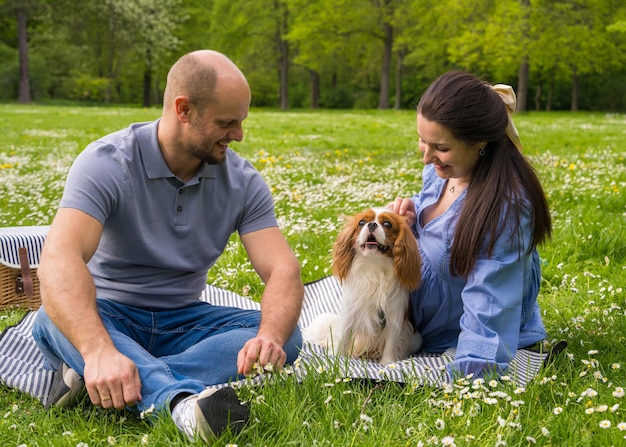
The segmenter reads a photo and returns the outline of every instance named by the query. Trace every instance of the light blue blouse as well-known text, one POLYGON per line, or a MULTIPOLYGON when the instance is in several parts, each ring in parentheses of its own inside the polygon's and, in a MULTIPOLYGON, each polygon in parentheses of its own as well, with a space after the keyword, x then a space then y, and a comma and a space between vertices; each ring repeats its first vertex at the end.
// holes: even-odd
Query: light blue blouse
POLYGON ((465 198, 464 190, 446 212, 422 226, 422 214, 425 208, 436 203, 447 181, 437 175, 432 165, 426 165, 423 171, 423 190, 413 197, 418 217, 414 229, 418 237, 418 243, 422 259, 422 285, 410 295, 414 322, 423 339, 423 349, 427 352, 439 353, 450 347, 456 347, 456 357, 448 372, 453 375, 480 377, 489 372, 504 373, 518 348, 530 346, 547 337, 537 302, 541 279, 540 260, 536 249, 528 250, 532 233, 530 205, 523 207, 520 219, 520 228, 514 228, 510 222, 497 240, 491 257, 480 254, 473 271, 466 280, 450 274, 449 261, 457 218, 465 198))

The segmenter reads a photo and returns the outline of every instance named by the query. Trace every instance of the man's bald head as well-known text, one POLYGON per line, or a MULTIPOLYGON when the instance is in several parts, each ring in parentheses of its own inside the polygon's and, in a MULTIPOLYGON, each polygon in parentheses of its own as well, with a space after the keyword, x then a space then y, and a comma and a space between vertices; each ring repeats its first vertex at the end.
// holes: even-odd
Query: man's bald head
POLYGON ((173 107, 175 98, 181 96, 187 96, 193 104, 202 109, 213 101, 219 79, 238 78, 247 83, 243 74, 235 64, 227 57, 221 53, 211 50, 200 50, 184 54, 171 68, 167 77, 167 82, 164 94, 164 112, 173 107))

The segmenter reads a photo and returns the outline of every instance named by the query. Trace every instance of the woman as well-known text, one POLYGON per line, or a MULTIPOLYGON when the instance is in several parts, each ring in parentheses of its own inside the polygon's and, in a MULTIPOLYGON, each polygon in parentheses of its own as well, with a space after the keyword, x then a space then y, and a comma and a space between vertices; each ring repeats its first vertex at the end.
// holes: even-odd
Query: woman
POLYGON ((425 92, 417 107, 417 130, 425 167, 423 171, 423 189, 411 199, 395 199, 393 210, 407 217, 417 237, 423 262, 421 287, 411 294, 412 320, 423 338, 423 349, 429 352, 440 352, 456 346, 456 357, 448 372, 453 376, 481 376, 505 372, 517 349, 531 346, 546 337, 537 302, 541 279, 540 262, 536 247, 551 235, 551 221, 545 194, 533 169, 521 152, 522 146, 509 114, 515 110, 515 96, 511 87, 502 85, 492 86, 467 73, 449 72, 437 79, 425 92))

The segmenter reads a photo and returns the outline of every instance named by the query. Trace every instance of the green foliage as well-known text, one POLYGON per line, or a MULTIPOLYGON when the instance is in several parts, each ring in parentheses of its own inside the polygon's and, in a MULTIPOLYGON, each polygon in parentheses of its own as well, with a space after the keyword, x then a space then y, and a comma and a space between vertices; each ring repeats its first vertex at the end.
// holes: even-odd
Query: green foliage
POLYGON ((0 42, 0 60, 2 63, 0 66, 0 100, 9 100, 17 97, 17 87, 19 78, 18 74, 17 51, 0 42))
MULTIPOLYGON (((140 104, 146 95, 158 104, 164 87, 167 69, 182 53, 208 47, 228 54, 251 80, 254 106, 279 107, 286 91, 289 107, 309 107, 312 88, 310 72, 319 75, 319 106, 345 109, 378 107, 388 77, 390 105, 397 90, 401 108, 414 108, 423 86, 448 69, 463 69, 485 77, 488 81, 510 83, 523 92, 529 90, 527 109, 535 108, 532 98, 537 94, 537 107, 554 110, 572 108, 577 97, 579 109, 624 111, 626 90, 624 82, 626 6, 614 0, 573 1, 569 0, 404 0, 366 2, 358 0, 209 0, 155 0, 125 1, 41 0, 24 2, 1 0, 0 5, 1 43, 16 51, 17 33, 15 7, 25 7, 27 12, 29 52, 32 56, 30 83, 36 100, 77 98, 87 91, 93 101, 140 104), (520 65, 527 61, 530 68, 529 83, 517 85, 520 65), (383 66, 386 31, 391 38, 391 66, 383 66), (100 79, 108 79, 106 90, 97 85, 100 79), (607 82, 612 88, 597 89, 607 82)), ((0 84, 11 88, 2 89, 0 100, 16 99, 18 68, 16 56, 0 50, 0 84)))
POLYGON ((77 76, 71 80, 70 95, 68 99, 75 100, 82 100, 98 102, 105 102, 110 85, 110 81, 106 78, 93 78, 87 75, 77 73, 77 76))

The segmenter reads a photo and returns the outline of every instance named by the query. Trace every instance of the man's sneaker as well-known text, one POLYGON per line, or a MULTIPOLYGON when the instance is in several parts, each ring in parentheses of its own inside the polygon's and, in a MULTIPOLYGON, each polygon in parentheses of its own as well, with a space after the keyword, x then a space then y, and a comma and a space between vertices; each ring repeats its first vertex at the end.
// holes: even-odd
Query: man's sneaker
POLYGON ((65 408, 73 406, 77 404, 82 393, 85 389, 83 378, 74 370, 62 362, 59 367, 54 376, 50 392, 45 404, 45 408, 49 409, 53 407, 61 408, 65 408))
POLYGON ((229 429, 234 435, 242 431, 249 419, 249 409, 239 401, 235 390, 231 386, 219 389, 210 388, 200 393, 188 397, 179 402, 172 411, 172 417, 177 427, 193 441, 198 435, 207 443, 211 443, 225 431, 229 429))

